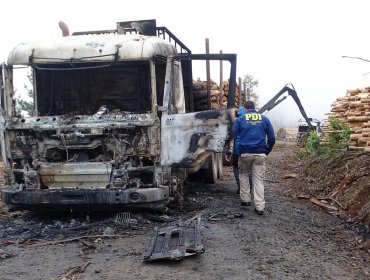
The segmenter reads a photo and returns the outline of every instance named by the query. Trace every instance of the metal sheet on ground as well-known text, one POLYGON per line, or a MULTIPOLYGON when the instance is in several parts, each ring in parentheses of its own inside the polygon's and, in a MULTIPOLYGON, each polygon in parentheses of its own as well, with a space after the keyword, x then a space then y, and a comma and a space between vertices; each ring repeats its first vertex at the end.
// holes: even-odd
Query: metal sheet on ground
POLYGON ((179 221, 174 225, 160 229, 156 228, 150 244, 144 256, 144 261, 169 260, 180 260, 185 257, 197 254, 200 254, 204 252, 204 248, 201 241, 202 237, 201 228, 201 215, 197 215, 192 218, 185 221, 179 221))

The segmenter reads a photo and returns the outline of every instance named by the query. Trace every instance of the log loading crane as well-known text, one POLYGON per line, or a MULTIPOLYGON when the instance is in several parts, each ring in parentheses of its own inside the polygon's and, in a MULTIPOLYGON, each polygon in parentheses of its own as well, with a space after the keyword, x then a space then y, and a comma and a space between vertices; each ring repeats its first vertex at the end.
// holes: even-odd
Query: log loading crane
POLYGON ((304 145, 306 139, 310 131, 316 130, 318 133, 317 129, 319 129, 319 125, 316 125, 318 126, 312 124, 312 118, 309 118, 306 113, 296 91, 294 87, 291 83, 289 83, 284 86, 278 93, 261 108, 257 111, 261 114, 272 109, 283 101, 289 96, 291 96, 297 105, 306 123, 307 123, 308 129, 297 134, 297 144, 301 146, 302 145, 304 145))

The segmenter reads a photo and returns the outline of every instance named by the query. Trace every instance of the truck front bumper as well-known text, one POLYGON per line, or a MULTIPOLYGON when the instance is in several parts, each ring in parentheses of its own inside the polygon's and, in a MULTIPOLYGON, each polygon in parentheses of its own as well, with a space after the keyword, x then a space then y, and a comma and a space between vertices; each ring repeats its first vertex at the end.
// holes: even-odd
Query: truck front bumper
POLYGON ((27 210, 40 211, 82 210, 89 210, 93 211, 102 210, 110 210, 115 211, 122 208, 160 209, 166 206, 169 201, 169 187, 156 187, 154 188, 113 189, 53 189, 31 190, 14 191, 6 188, 2 190, 2 198, 9 211, 27 210))

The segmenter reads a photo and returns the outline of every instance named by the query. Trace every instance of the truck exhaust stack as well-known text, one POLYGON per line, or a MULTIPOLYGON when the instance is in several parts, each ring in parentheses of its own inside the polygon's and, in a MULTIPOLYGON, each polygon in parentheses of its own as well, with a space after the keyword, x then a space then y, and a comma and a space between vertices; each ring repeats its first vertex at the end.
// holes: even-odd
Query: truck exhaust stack
POLYGON ((62 31, 62 36, 64 37, 69 36, 69 30, 67 24, 62 21, 58 21, 60 22, 58 23, 60 28, 62 31))

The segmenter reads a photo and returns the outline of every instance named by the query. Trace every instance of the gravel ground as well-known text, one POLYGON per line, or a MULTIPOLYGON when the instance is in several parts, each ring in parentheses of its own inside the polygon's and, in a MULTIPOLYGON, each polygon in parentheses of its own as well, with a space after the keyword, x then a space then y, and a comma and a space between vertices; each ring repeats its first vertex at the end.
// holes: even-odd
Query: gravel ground
POLYGON ((253 205, 248 209, 241 209, 231 168, 225 167, 223 179, 216 184, 210 185, 195 183, 187 183, 185 190, 184 212, 180 212, 173 206, 163 213, 131 213, 138 223, 130 229, 114 224, 115 214, 97 215, 90 212, 89 216, 72 214, 55 216, 39 216, 26 212, 13 214, 8 218, 0 219, 0 279, 8 280, 19 279, 187 279, 364 279, 370 279, 370 253, 359 244, 359 240, 366 242, 346 221, 307 201, 284 196, 287 187, 292 187, 282 177, 295 163, 296 145, 280 142, 268 158, 266 180, 266 208, 263 216, 255 215, 253 205), (202 240, 205 250, 203 254, 186 257, 180 261, 167 261, 143 262, 143 255, 148 246, 155 227, 165 227, 172 221, 197 214, 201 214, 202 240), (44 242, 60 240, 64 238, 80 238, 70 242, 49 244, 44 242), (74 269, 85 265, 87 269, 74 269))

